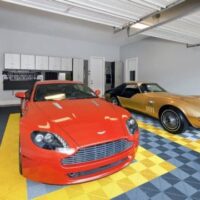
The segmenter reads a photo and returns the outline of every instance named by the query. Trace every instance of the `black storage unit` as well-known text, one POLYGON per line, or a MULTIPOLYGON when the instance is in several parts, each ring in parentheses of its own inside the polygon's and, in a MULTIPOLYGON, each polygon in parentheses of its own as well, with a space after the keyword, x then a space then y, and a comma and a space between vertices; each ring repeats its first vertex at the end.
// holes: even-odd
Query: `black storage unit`
POLYGON ((45 72, 45 80, 58 80, 58 73, 56 72, 45 72))
POLYGON ((3 90, 27 90, 31 89, 36 81, 37 80, 29 81, 16 81, 4 80, 3 83, 3 90))
POLYGON ((3 72, 3 89, 6 90, 27 90, 32 88, 34 84, 38 79, 37 78, 41 73, 42 72, 30 71, 10 70, 6 70, 4 71, 3 72))

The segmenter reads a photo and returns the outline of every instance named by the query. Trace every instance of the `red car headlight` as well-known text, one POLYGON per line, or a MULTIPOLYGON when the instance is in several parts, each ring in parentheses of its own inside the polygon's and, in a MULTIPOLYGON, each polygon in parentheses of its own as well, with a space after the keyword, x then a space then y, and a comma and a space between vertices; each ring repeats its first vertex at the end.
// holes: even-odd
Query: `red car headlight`
POLYGON ((138 128, 138 125, 136 121, 133 117, 130 117, 126 122, 126 126, 128 130, 128 131, 132 136, 138 128))
POLYGON ((34 144, 41 148, 49 150, 54 150, 58 152, 63 153, 70 155, 74 153, 75 151, 75 149, 71 148, 69 148, 68 144, 65 142, 63 138, 58 135, 57 134, 48 132, 35 131, 31 133, 31 138, 34 144))

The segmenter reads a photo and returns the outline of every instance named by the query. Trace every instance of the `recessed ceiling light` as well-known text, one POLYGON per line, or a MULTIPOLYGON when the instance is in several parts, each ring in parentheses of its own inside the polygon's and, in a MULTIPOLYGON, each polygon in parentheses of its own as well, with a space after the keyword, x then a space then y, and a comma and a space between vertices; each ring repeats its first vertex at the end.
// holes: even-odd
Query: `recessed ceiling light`
POLYGON ((150 26, 145 24, 140 23, 136 23, 132 25, 131 28, 142 29, 148 28, 150 26))

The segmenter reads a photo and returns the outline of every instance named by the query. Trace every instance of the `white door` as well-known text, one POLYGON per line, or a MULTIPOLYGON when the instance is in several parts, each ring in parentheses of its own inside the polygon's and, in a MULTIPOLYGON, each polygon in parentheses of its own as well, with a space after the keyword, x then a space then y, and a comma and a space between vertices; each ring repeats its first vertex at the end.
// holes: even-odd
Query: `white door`
POLYGON ((99 89, 101 92, 100 96, 102 96, 104 94, 105 88, 105 58, 103 57, 91 57, 89 61, 89 75, 88 80, 89 80, 88 84, 91 89, 95 90, 99 89))
POLYGON ((116 61, 115 64, 115 83, 114 87, 116 87, 123 83, 123 65, 121 61, 116 61))
POLYGON ((126 59, 124 71, 124 80, 125 82, 132 81, 137 81, 138 79, 138 57, 134 57, 136 58, 132 58, 126 59))
POLYGON ((84 60, 80 58, 73 58, 73 80, 76 81, 83 82, 84 78, 84 60))

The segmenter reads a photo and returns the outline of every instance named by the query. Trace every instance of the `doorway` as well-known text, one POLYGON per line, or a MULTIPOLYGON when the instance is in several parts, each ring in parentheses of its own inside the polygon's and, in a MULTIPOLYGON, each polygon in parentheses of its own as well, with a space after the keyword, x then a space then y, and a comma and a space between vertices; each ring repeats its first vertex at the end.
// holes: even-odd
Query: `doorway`
POLYGON ((88 60, 84 60, 84 68, 83 79, 83 83, 87 85, 88 85, 88 60))
POLYGON ((115 84, 115 62, 105 62, 105 70, 106 74, 105 85, 105 89, 106 91, 110 89, 114 88, 115 84))

